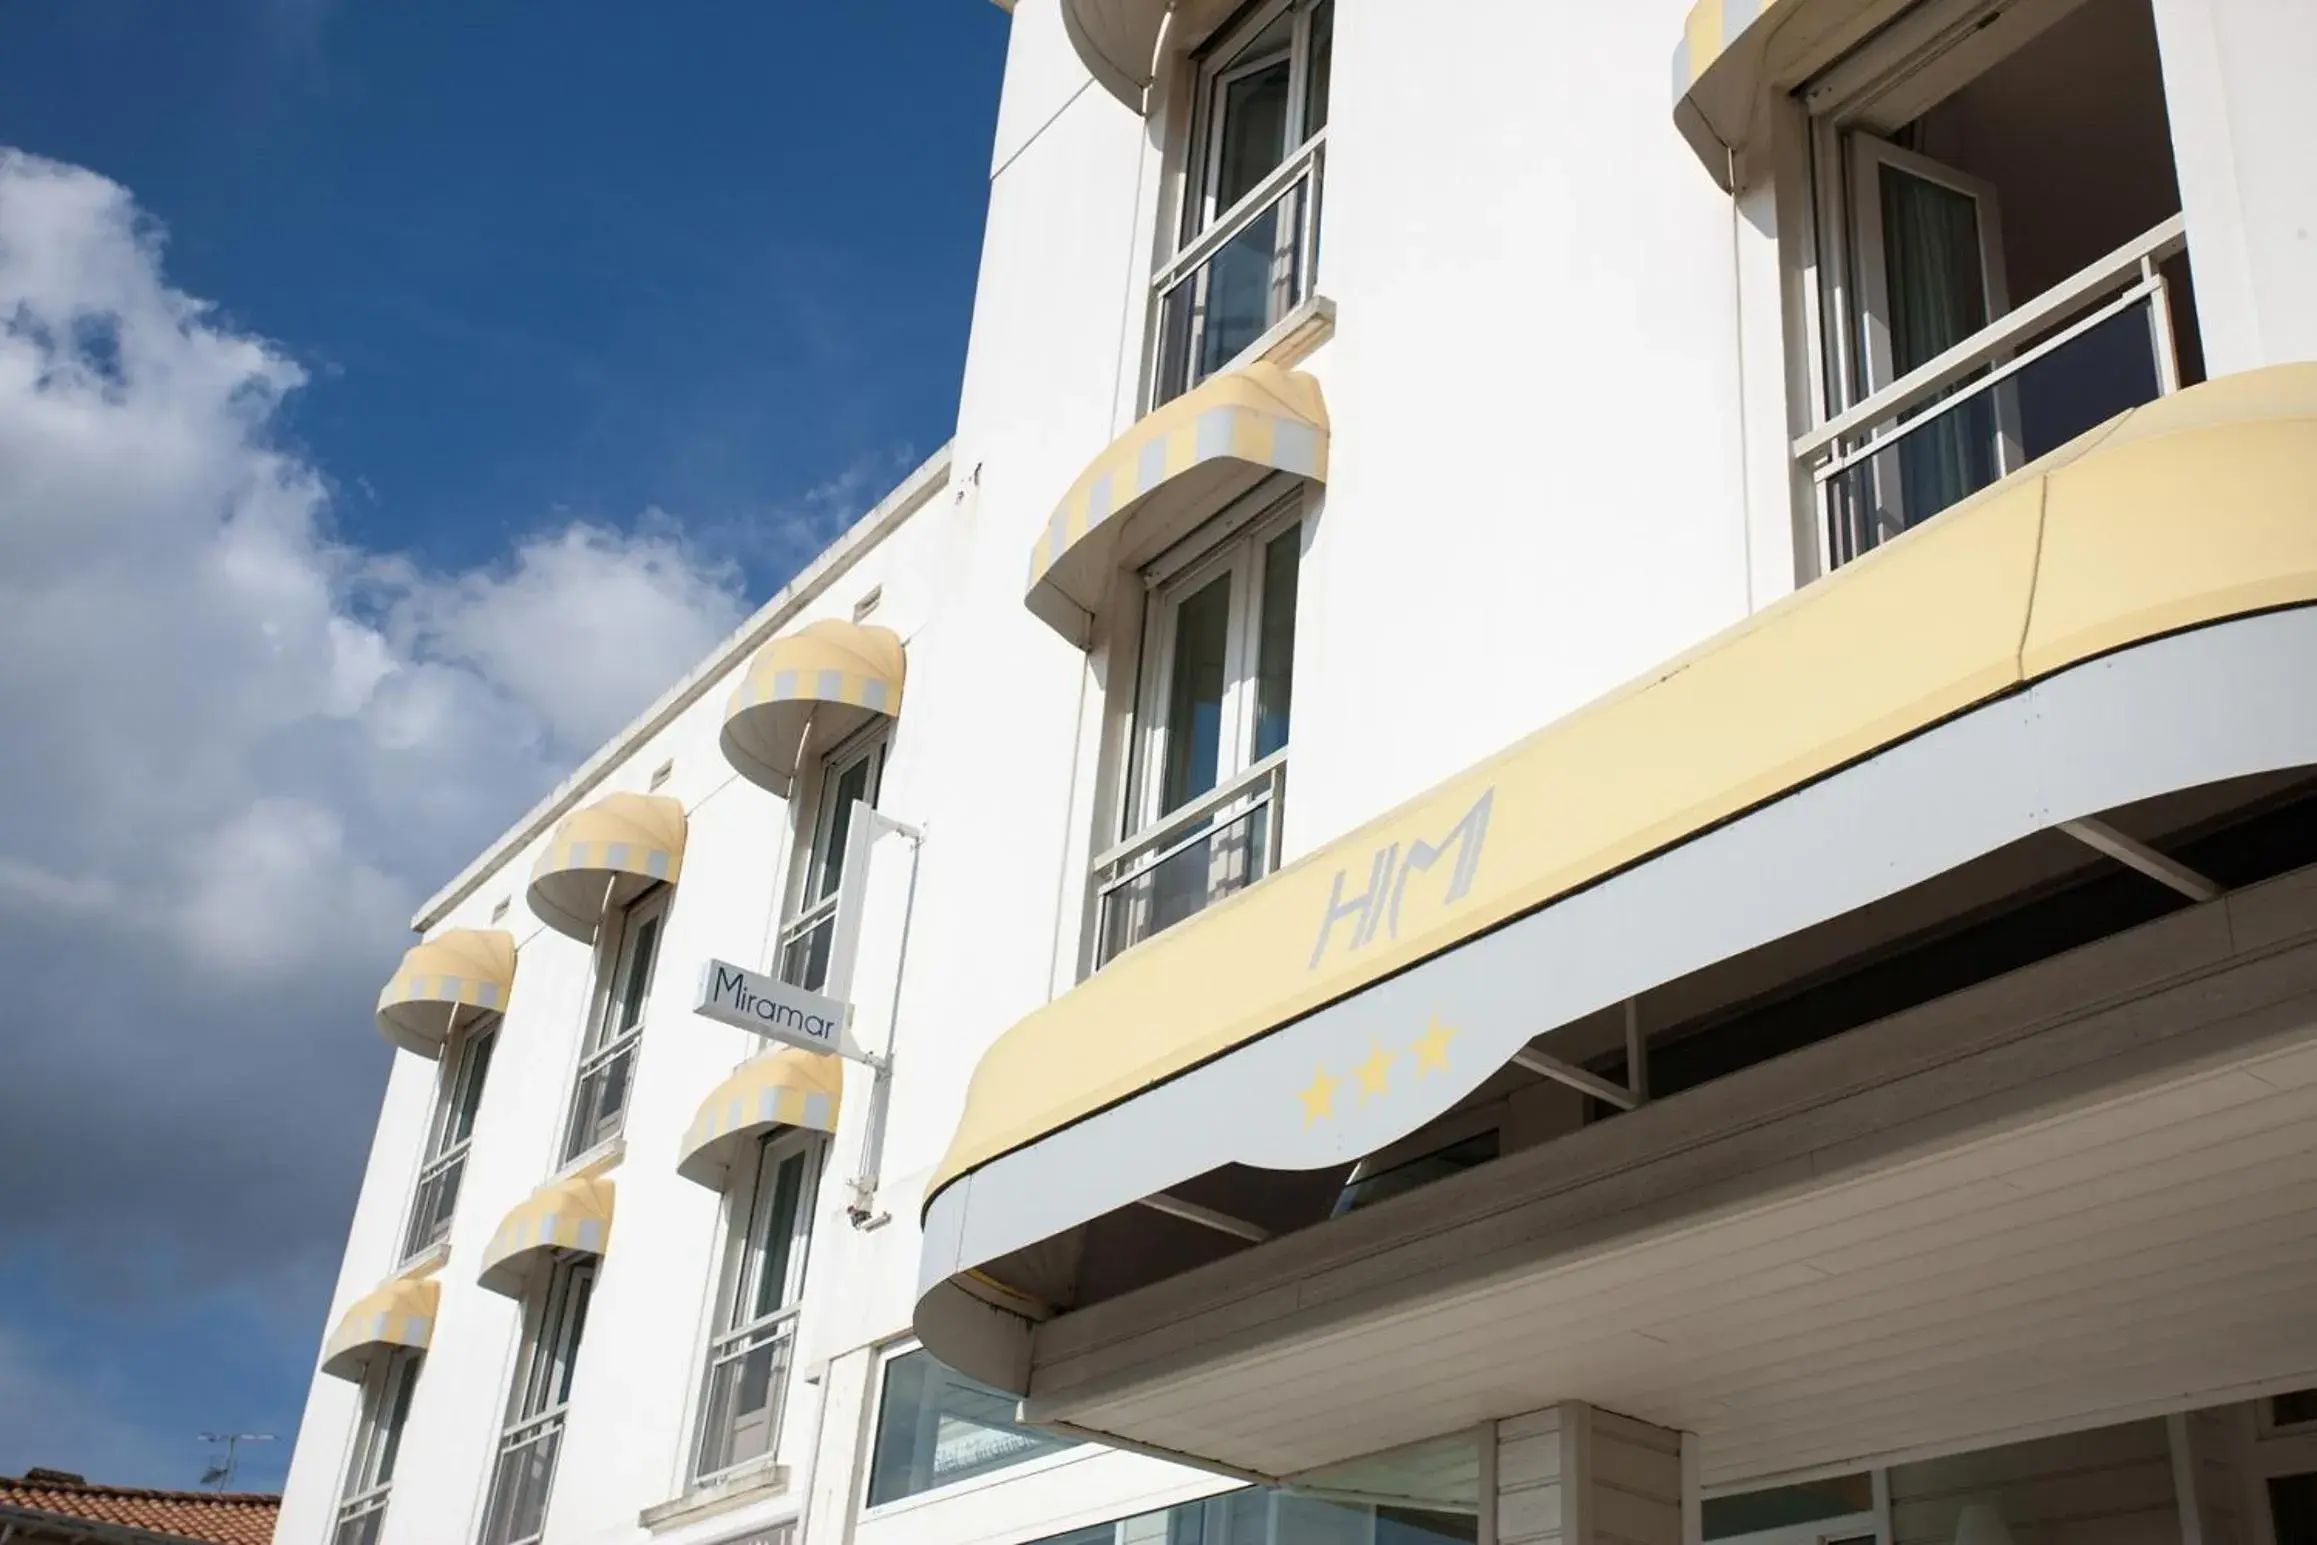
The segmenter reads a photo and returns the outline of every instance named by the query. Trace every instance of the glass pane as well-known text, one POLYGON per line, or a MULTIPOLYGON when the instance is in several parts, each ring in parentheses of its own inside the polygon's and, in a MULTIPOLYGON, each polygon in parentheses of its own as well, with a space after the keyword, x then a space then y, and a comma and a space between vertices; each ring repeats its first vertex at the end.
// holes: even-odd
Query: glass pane
POLYGON ((625 1102, 638 1042, 634 1037, 583 1074, 575 1093, 571 1129, 566 1140, 565 1161, 571 1160, 617 1135, 623 1123, 625 1102))
POLYGON ((1470 1545, 1478 1540, 1478 1519, 1476 1515, 1445 1513, 1403 1508, 1380 1508, 1377 1513, 1375 1545, 1470 1545))
POLYGON ((472 1134, 496 1040, 495 1031, 485 1030, 471 1036, 464 1051, 457 1097, 441 1147, 446 1150, 468 1140, 472 1134))
POLYGON ((806 1155, 792 1152, 779 1161, 768 1191, 760 1193, 757 1247, 760 1252, 753 1298, 743 1323, 757 1319, 784 1306, 789 1300, 791 1265, 796 1244, 806 1155))
POLYGON ((547 1408, 564 1405, 569 1401, 591 1296, 595 1272, 591 1266, 569 1267, 565 1307, 555 1346, 552 1384, 547 1408))
POLYGON ((1310 49, 1304 134, 1307 139, 1327 124, 1332 71, 1333 0, 1322 0, 1313 9, 1310 22, 1310 49))
POLYGON ((1253 760, 1259 760, 1287 746, 1289 738, 1297 591, 1302 533, 1300 523, 1276 536, 1265 546, 1259 628, 1256 728, 1253 760))
POLYGON ((1218 128, 1214 153, 1214 192, 1210 217, 1229 209, 1283 161, 1288 150, 1291 14, 1283 13, 1226 65, 1216 88, 1214 111, 1218 128))
POLYGON ((822 990, 826 982, 835 928, 835 917, 833 911, 803 933, 792 936, 783 947, 780 969, 781 979, 813 993, 822 990))
POLYGON ((838 774, 818 844, 818 875, 806 902, 819 901, 835 893, 841 883, 850 823, 855 802, 873 802, 874 792, 869 783, 874 757, 864 757, 838 774))
POLYGON ((2268 1485, 2275 1545, 2317 1545, 2317 1471, 2297 1475, 2270 1479, 2268 1485))
POLYGON ((400 1358, 398 1367, 394 1370, 383 1417, 380 1446, 367 1482, 369 1486, 384 1485, 392 1480, 403 1434, 421 1367, 421 1358, 414 1355, 400 1358))
MULTIPOLYGON (((1893 376, 1894 381, 1989 323, 1976 200, 1966 194, 1885 164, 1879 168, 1893 376)), ((1897 474, 1909 525, 1992 482, 1998 474, 1993 398, 1984 393, 1960 410, 1939 415, 1940 421, 1911 436, 1899 450, 1897 474)))
POLYGON ((1015 1398, 965 1379, 920 1350, 892 1359, 886 1367, 874 1441, 868 1501, 873 1506, 1017 1464, 1031 1458, 1075 1446, 1073 1441, 1019 1426, 1013 1420, 1015 1398))
POLYGON ((1228 572, 1214 579, 1178 605, 1164 721, 1165 755, 1160 802, 1162 815, 1215 787, 1219 775, 1232 584, 1228 572))
POLYGON ((764 1339, 731 1352, 712 1366, 708 1383, 698 1474, 706 1477, 772 1453, 777 1438, 781 1405, 785 1398, 793 1341, 785 1325, 764 1339))
POLYGON ((2308 1389, 2277 1396, 2272 1399, 2270 1416, 2272 1425, 2281 1428, 2317 1422, 2317 1389, 2308 1389))
POLYGON ((361 1511, 341 1522, 332 1536, 332 1545, 376 1545, 381 1536, 385 1511, 383 1507, 361 1511))
POLYGON ((1499 1157, 1499 1134, 1493 1130, 1462 1140, 1346 1185, 1335 1204, 1334 1215, 1340 1216, 1453 1176, 1499 1157))
POLYGON ((561 1427, 552 1425, 501 1454, 483 1530, 483 1545, 517 1545, 540 1538, 552 1483, 561 1427))
POLYGON ((1874 1507, 1871 1476, 1863 1473, 1705 1500, 1702 1515, 1702 1535, 1709 1540, 1788 1528, 1871 1511, 1874 1507))
POLYGON ((633 923, 633 932, 626 951, 626 969, 619 985, 618 1010, 611 1028, 614 1034, 638 1025, 649 989, 661 919, 655 914, 633 923))

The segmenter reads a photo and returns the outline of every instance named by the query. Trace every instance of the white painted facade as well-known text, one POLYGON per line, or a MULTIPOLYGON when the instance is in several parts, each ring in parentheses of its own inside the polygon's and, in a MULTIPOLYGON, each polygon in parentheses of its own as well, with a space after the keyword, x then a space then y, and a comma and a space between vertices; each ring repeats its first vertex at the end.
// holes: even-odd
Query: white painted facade
MULTIPOLYGON (((881 1359, 909 1338, 920 1261, 919 1208, 983 1052, 1020 1018, 1078 981, 1094 955, 1087 871, 1118 831, 1143 619, 1138 596, 1096 620, 1082 650, 1023 607, 1030 551, 1073 478, 1142 415, 1151 278, 1170 244, 1190 66, 1161 71, 1147 120, 1093 82, 1053 0, 1018 0, 992 152, 989 220, 955 437, 688 678, 427 904, 418 929, 509 928, 519 963, 467 1163, 432 1330, 379 1539, 394 1545, 477 1540, 523 1331, 519 1305, 476 1284, 477 1263, 501 1216, 553 1175, 600 963, 526 910, 525 881, 561 816, 610 791, 674 796, 689 822, 615 1166, 618 1207, 579 1358, 544 1537, 555 1545, 743 1540, 792 1521, 802 1545, 1022 1545, 1236 1487, 1237 1478, 1088 1445, 879 1507, 866 1494, 881 1359), (809 776, 787 802, 737 776, 717 745, 727 699, 759 643, 829 619, 891 627, 908 648, 907 699, 893 731, 877 808, 922 834, 874 843, 849 990, 862 1043, 892 1053, 893 1078, 871 1227, 847 1219, 848 1182, 864 1172, 870 1070, 848 1066, 843 1116, 821 1169, 777 1467, 710 1497, 690 1478, 730 1202, 674 1173, 676 1149, 704 1096, 762 1043, 689 1012, 699 965, 712 957, 767 970, 821 791, 809 776)), ((1576 6, 1525 0, 1338 0, 1317 285, 1333 324, 1292 363, 1321 382, 1334 432, 1330 475, 1304 506, 1284 858, 1304 853, 1776 600, 1820 571, 1818 528, 1797 483, 1791 439, 1811 427, 1791 129, 1722 188, 1668 119, 1665 57, 1684 24, 1683 0, 1576 6)), ((2213 376, 2317 357, 2317 141, 2306 103, 2317 11, 2304 0, 2151 0, 2206 367, 2213 376)), ((439 1064, 396 1054, 329 1321, 397 1272, 439 1064)), ((316 1374, 276 1539, 330 1541, 359 1417, 355 1384, 316 1374)), ((2208 1419, 2231 1432, 2232 1519, 2256 1518, 2254 1407, 2233 1405, 2208 1419)), ((1894 1534, 1890 1510, 1923 1475, 1878 1468, 1884 1541, 1952 1539, 1953 1519, 1894 1534)), ((2149 1464, 2169 1452, 2145 1423, 2117 1441, 2149 1464)), ((2189 1517, 2170 1488, 2149 1506, 2174 1523, 2189 1517)))

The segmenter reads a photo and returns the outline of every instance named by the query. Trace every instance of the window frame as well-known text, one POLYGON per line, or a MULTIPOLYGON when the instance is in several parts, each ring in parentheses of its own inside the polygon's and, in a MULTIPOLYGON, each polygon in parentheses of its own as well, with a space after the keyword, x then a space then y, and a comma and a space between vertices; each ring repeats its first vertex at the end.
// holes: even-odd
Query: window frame
POLYGON ((855 1515, 861 1522, 884 1518, 1112 1451, 1081 1439, 1059 1440, 1061 1447, 879 1502, 870 1501, 874 1493, 879 1442, 886 1406, 890 1367, 906 1356, 927 1350, 915 1337, 903 1337, 878 1348, 871 1367, 872 1395, 867 1403, 866 1452, 860 1473, 860 1504, 855 1515))
POLYGON ((793 1327, 801 1314, 822 1182, 827 1171, 828 1143, 824 1134, 791 1127, 762 1136, 755 1145, 756 1161, 747 1184, 734 1188, 728 1199, 724 1245, 704 1355, 687 1467, 690 1488, 705 1488, 777 1457, 793 1365, 793 1327), (706 1446, 711 1440, 717 1368, 738 1346, 744 1353, 753 1342, 779 1332, 789 1326, 790 1351, 772 1407, 773 1430, 762 1453, 706 1469, 706 1446), (779 1168, 792 1159, 802 1163, 795 1211, 787 1227, 788 1250, 781 1301, 775 1308, 742 1319, 743 1311, 756 1297, 773 1232, 779 1168))
POLYGON ((385 1510, 425 1356, 424 1348, 396 1347, 376 1358, 364 1369, 359 1406, 333 1516, 333 1540, 351 1524, 385 1510))
POLYGON ((574 1070, 563 1139, 562 1163, 566 1167, 602 1150, 620 1138, 632 1096, 640 1048, 658 968, 665 953, 666 933, 674 887, 660 882, 637 896, 602 926, 596 948, 596 980, 574 1070), (629 1060, 618 1111, 609 1117, 598 1114, 587 1127, 582 1141, 581 1103, 593 1077, 625 1055, 629 1060), (645 924, 651 925, 651 947, 632 1022, 614 1027, 634 965, 636 943, 645 924))
POLYGON ((523 1331, 501 1426, 496 1438, 477 1536, 484 1545, 501 1545, 492 1535, 510 1459, 519 1449, 551 1437, 555 1447, 548 1461, 540 1502, 540 1533, 510 1537, 504 1545, 533 1545, 544 1538, 544 1527, 560 1465, 560 1447, 573 1394, 586 1325, 600 1275, 601 1258, 573 1251, 556 1251, 525 1299, 523 1331))
POLYGON ((1185 150, 1182 207, 1173 250, 1180 253, 1234 209, 1217 202, 1223 161, 1221 135, 1228 123, 1219 110, 1223 89, 1232 79, 1272 67, 1277 55, 1242 63, 1235 56, 1285 13, 1294 20, 1286 47, 1289 70, 1283 141, 1273 169, 1295 159, 1326 127, 1310 121, 1313 14, 1330 0, 1260 0, 1218 26, 1191 54, 1193 101, 1185 150))
POLYGON ((838 831, 837 794, 847 774, 864 763, 869 767, 864 803, 872 810, 878 809, 891 754, 891 722, 877 719, 837 744, 820 758, 814 780, 811 825, 798 821, 789 879, 783 898, 773 957, 776 975, 795 986, 806 985, 790 978, 786 969, 790 953, 821 927, 831 930, 831 958, 824 966, 823 981, 807 991, 826 991, 835 962, 834 931, 844 885, 838 831), (822 894, 815 894, 827 874, 833 856, 840 867, 840 878, 822 894))
POLYGON ((438 1067, 434 1105, 406 1213, 402 1262, 407 1263, 446 1243, 455 1215, 459 1180, 450 1181, 450 1204, 436 1208, 441 1216, 428 1226, 426 1239, 419 1239, 419 1224, 431 1189, 441 1186, 444 1174, 463 1170, 488 1086, 488 1073, 505 1016, 490 1012, 462 1029, 445 1048, 438 1067), (448 1135, 458 1113, 467 1103, 470 1090, 474 1107, 466 1133, 454 1138, 448 1135))

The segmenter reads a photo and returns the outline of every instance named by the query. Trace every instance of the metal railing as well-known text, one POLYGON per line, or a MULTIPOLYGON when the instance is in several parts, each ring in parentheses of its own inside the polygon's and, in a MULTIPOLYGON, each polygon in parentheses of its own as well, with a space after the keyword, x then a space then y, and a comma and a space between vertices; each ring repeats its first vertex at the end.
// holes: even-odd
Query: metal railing
POLYGON ((1152 285, 1151 409, 1173 399, 1229 364, 1310 296, 1317 259, 1318 224, 1327 134, 1322 128, 1189 242, 1155 274, 1152 285))
POLYGON ((481 1538, 481 1545, 531 1545, 542 1538, 567 1407, 559 1407, 539 1416, 514 1423, 505 1430, 500 1443, 481 1538))
POLYGON ((777 957, 780 980, 808 991, 819 992, 826 983, 836 926, 839 893, 834 891, 803 911, 781 930, 777 957))
POLYGON ((461 1141, 427 1164, 420 1172, 404 1244, 403 1259, 409 1261, 447 1237, 451 1226, 470 1142, 461 1141))
POLYGON ((378 1545, 392 1483, 386 1483, 345 1498, 340 1504, 332 1536, 332 1545, 378 1545))
POLYGON ((711 1345, 695 1474, 696 1483, 707 1483, 727 1472, 771 1454, 777 1443, 794 1350, 797 1310, 792 1305, 721 1336, 711 1345))
POLYGON ((581 1063, 578 1074, 564 1154, 565 1163, 619 1134, 630 1089, 635 1054, 641 1039, 641 1022, 623 1031, 581 1063))
POLYGON ((2180 368, 2164 262, 2185 250, 2184 220, 2176 215, 1994 321, 1792 442, 1793 456, 1814 484, 1830 567, 1855 558, 2123 409, 2179 389, 2180 368), (2088 421, 2044 429, 2021 421, 2021 375, 2048 361, 2096 383, 2084 396, 2102 409, 2088 421), (2139 361, 2142 345, 2114 327, 2145 330, 2146 377, 2129 380, 2112 366, 2123 355, 2139 361))
POLYGON ((1284 749, 1261 760, 1095 858, 1091 869, 1097 910, 1097 969, 1128 948, 1270 874, 1278 865, 1288 752, 1284 749))

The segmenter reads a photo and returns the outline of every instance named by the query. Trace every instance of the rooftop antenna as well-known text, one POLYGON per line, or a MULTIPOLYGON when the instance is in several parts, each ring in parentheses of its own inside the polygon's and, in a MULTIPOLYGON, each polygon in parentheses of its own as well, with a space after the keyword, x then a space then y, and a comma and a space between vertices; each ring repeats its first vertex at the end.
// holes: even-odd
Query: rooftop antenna
POLYGON ((238 1445, 242 1442, 275 1441, 275 1435, 266 1433, 224 1433, 204 1432, 196 1435, 201 1442, 225 1445, 222 1461, 214 1460, 204 1469, 200 1484, 224 1492, 230 1488, 236 1470, 238 1445))

